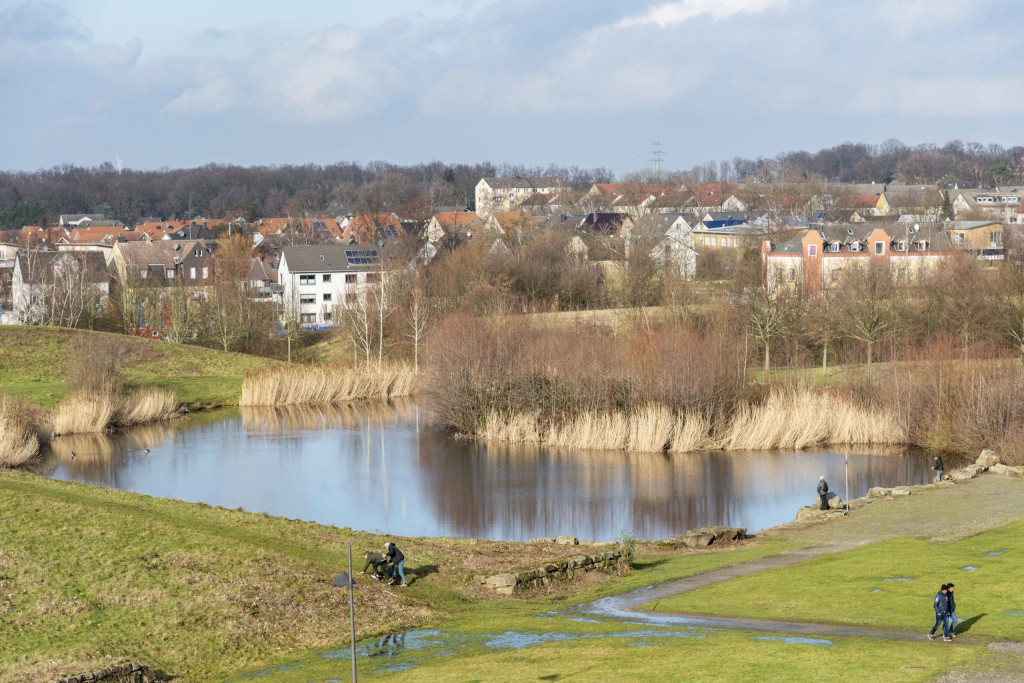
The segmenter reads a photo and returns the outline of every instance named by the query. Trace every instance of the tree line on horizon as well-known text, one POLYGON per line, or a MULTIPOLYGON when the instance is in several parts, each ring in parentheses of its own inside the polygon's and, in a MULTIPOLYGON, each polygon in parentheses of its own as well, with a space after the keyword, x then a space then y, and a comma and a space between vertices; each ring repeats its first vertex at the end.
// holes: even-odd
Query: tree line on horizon
POLYGON ((404 218, 425 219, 440 207, 473 207, 475 186, 482 176, 561 176, 573 188, 583 190, 594 183, 618 181, 705 182, 762 182, 818 180, 830 183, 937 183, 944 186, 985 187, 1024 182, 1024 146, 1007 147, 954 140, 943 145, 927 144, 909 146, 895 139, 877 145, 848 142, 814 152, 788 151, 771 158, 759 157, 705 162, 686 170, 653 174, 650 168, 618 177, 605 167, 530 166, 486 163, 448 165, 440 161, 403 166, 386 162, 250 166, 211 164, 189 169, 119 170, 110 162, 89 168, 65 164, 48 169, 0 172, 0 228, 11 229, 54 221, 61 213, 101 213, 130 225, 144 217, 167 219, 211 218, 252 220, 274 216, 340 215, 359 211, 396 212, 404 218))

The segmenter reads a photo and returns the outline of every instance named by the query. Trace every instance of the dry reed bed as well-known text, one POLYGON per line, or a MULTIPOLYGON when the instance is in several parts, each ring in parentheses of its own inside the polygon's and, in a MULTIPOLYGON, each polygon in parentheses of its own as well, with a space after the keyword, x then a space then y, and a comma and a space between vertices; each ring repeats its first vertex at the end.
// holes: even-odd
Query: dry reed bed
POLYGON ((282 365, 261 368, 251 371, 244 377, 240 406, 266 406, 329 403, 340 403, 366 399, 384 400, 412 395, 415 387, 415 373, 410 367, 388 365, 367 370, 360 370, 339 366, 307 365, 282 365))
POLYGON ((0 396, 0 468, 21 466, 29 462, 38 452, 40 444, 39 416, 24 403, 20 401, 0 396))
POLYGON ((482 439, 570 448, 656 452, 661 451, 686 452, 700 450, 794 450, 830 444, 899 445, 908 443, 907 428, 888 412, 861 407, 846 399, 830 394, 804 391, 775 391, 762 404, 744 404, 730 417, 715 422, 699 412, 688 411, 678 416, 665 406, 645 406, 628 413, 604 413, 588 412, 551 424, 537 413, 522 413, 508 417, 496 411, 490 412, 477 436, 482 439))
POLYGON ((121 394, 111 391, 78 391, 68 395, 59 402, 52 419, 52 430, 58 434, 98 433, 114 428, 123 428, 170 419, 178 414, 178 403, 173 393, 156 387, 147 387, 128 394, 121 394))

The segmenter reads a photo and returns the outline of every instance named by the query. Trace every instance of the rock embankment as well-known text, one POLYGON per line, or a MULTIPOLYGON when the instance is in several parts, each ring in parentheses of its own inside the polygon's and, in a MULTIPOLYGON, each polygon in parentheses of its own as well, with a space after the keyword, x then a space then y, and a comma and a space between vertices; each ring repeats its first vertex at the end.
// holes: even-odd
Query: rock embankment
POLYGON ((555 581, 570 581, 584 574, 595 570, 609 572, 618 568, 623 561, 620 550, 615 550, 591 555, 576 555, 562 561, 549 563, 539 568, 523 570, 518 572, 490 575, 478 575, 472 578, 478 584, 494 590, 499 594, 509 595, 548 585, 555 581))
POLYGON ((658 547, 671 549, 686 548, 701 548, 716 544, 746 539, 746 528, 719 526, 713 526, 690 530, 684 535, 665 539, 657 543, 658 547))

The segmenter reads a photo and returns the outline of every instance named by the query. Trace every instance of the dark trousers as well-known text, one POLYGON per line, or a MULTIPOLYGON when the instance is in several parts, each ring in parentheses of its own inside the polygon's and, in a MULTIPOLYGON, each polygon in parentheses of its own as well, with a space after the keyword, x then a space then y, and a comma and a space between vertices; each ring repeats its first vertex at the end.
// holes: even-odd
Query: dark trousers
POLYGON ((828 501, 828 497, 827 493, 823 494, 820 494, 820 510, 829 510, 828 501))

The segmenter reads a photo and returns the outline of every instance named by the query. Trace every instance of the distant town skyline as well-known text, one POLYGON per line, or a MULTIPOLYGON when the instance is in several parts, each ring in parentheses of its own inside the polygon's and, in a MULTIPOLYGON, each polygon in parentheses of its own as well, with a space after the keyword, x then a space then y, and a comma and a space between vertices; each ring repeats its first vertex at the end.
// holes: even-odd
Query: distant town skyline
POLYGON ((386 161, 401 164, 429 161, 606 166, 618 174, 651 166, 651 142, 661 142, 663 169, 685 169, 705 161, 819 149, 847 141, 875 143, 895 137, 910 145, 956 139, 1013 146, 1024 122, 1021 75, 1010 58, 1021 46, 1023 9, 1008 0, 873 0, 843 4, 811 0, 682 0, 628 4, 602 0, 497 2, 493 0, 392 0, 384 2, 297 0, 286 5, 264 0, 145 4, 114 0, 0 1, 0 86, 7 102, 0 112, 0 170, 31 170, 67 163, 90 167, 121 158, 126 168, 193 167, 213 162, 247 165, 386 161))

